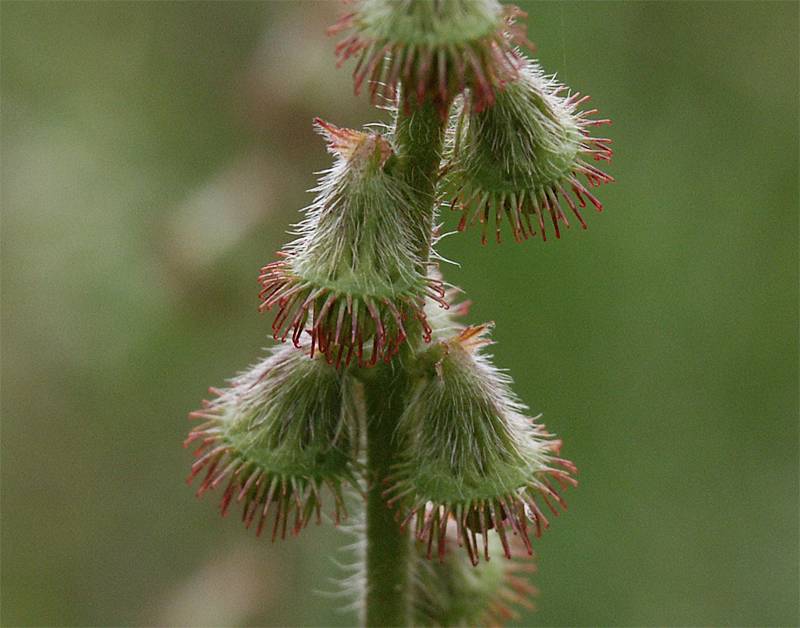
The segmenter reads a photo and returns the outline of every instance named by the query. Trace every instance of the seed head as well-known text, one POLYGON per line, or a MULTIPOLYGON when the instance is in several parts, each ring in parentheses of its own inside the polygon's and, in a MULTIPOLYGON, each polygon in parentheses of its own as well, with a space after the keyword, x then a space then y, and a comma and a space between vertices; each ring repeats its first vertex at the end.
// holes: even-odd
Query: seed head
POLYGON ((188 482, 205 473, 197 494, 225 485, 220 510, 224 516, 234 501, 242 503, 242 519, 248 528, 256 521, 257 534, 261 534, 271 510, 275 512, 271 538, 285 538, 289 525, 295 536, 314 517, 320 521, 323 489, 327 488, 333 496, 333 517, 336 522, 347 515, 342 491, 344 485, 358 486, 354 472, 358 433, 353 414, 349 378, 318 359, 310 360, 295 349, 282 347, 232 380, 227 388, 210 390, 216 397, 189 417, 205 421, 190 432, 183 446, 199 441, 188 482))
POLYGON ((326 172, 315 190, 319 194, 307 210, 307 217, 298 227, 298 238, 279 253, 280 259, 263 267, 260 274, 262 310, 278 309, 272 326, 275 339, 286 340, 290 334, 294 344, 300 347, 304 330, 311 336, 310 355, 321 351, 329 362, 341 366, 356 362, 361 366, 371 366, 380 361, 390 361, 413 328, 428 342, 432 336, 425 314, 426 298, 447 308, 442 280, 427 275, 428 264, 423 262, 415 251, 414 200, 407 184, 387 172, 394 157, 390 142, 379 134, 345 129, 317 120, 317 129, 327 139, 329 151, 336 157, 333 167, 326 172))
MULTIPOLYGON (((514 607, 535 608, 531 599, 538 595, 538 590, 528 581, 527 576, 535 570, 535 563, 531 560, 490 561, 474 567, 462 553, 448 553, 437 561, 426 560, 426 547, 418 544, 416 560, 413 565, 414 585, 415 618, 418 625, 449 626, 499 626, 510 620, 520 619, 514 607)), ((447 528, 447 543, 452 544, 457 543, 457 531, 455 521, 449 520, 447 528)), ((502 551, 500 539, 494 535, 489 538, 489 544, 493 551, 502 551)), ((518 538, 514 537, 509 541, 514 545, 522 545, 518 538)))
POLYGON ((473 564, 477 564, 480 554, 478 535, 482 536, 484 558, 489 558, 488 531, 493 530, 499 535, 505 556, 511 557, 510 535, 517 533, 528 553, 532 553, 527 526, 532 522, 537 536, 550 524, 542 509, 548 508, 557 516, 556 505, 566 506, 553 482, 563 487, 577 482, 571 476, 576 470, 572 463, 559 457, 560 441, 553 440, 542 425, 522 414, 525 409, 509 390, 510 379, 494 367, 481 349, 490 342, 486 337, 488 325, 464 328, 458 335, 429 349, 419 360, 427 369, 414 390, 398 426, 399 433, 404 440, 404 458, 395 470, 385 495, 390 506, 400 503, 404 526, 413 522, 417 538, 432 548, 435 542, 439 556, 445 555, 447 526, 451 518, 455 520, 458 542, 465 547, 473 564))
POLYGON ((590 98, 579 93, 561 96, 567 88, 545 74, 533 60, 525 65, 518 80, 499 93, 494 107, 477 112, 466 102, 453 116, 443 188, 452 201, 451 208, 463 212, 458 230, 464 230, 468 224, 481 223, 483 244, 493 214, 497 242, 501 241, 501 224, 505 218, 509 223, 514 239, 519 242, 539 233, 545 241, 548 215, 557 238, 561 237, 559 223, 570 227, 562 201, 586 229, 586 223, 580 210, 589 202, 602 212, 603 206, 578 178, 584 176, 591 188, 614 180, 586 160, 611 160, 610 139, 590 137, 590 127, 609 124, 611 120, 588 118, 598 110, 579 111, 579 107, 590 98))
POLYGON ((373 102, 385 101, 394 102, 398 92, 398 84, 403 83, 403 98, 415 97, 420 104, 428 95, 434 99, 444 114, 455 96, 469 87, 474 110, 481 110, 493 104, 496 91, 515 79, 522 61, 514 45, 532 46, 526 38, 524 26, 516 24, 517 19, 526 15, 516 7, 502 4, 494 0, 361 0, 328 31, 334 33, 349 31, 348 35, 337 44, 338 66, 351 57, 359 59, 353 74, 356 94, 368 83, 373 102))

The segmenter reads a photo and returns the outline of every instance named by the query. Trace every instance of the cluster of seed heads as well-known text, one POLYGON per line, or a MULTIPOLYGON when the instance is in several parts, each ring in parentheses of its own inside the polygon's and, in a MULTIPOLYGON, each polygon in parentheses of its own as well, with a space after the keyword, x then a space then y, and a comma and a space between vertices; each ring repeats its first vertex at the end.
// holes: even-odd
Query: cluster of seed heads
POLYGON ((456 303, 461 291, 444 281, 433 246, 440 234, 433 220, 440 206, 462 212, 458 230, 480 224, 484 244, 491 229, 499 243, 504 222, 517 242, 552 232, 559 238, 571 212, 585 229, 584 207, 604 208, 592 189, 614 180, 594 164, 612 159, 611 139, 591 136, 592 128, 611 123, 582 108, 589 97, 574 93, 521 54, 520 45, 530 49, 519 9, 491 0, 356 0, 331 31, 343 35, 335 50, 340 64, 355 58, 354 87, 393 112, 395 125, 361 131, 314 120, 333 158, 294 232, 296 237, 260 269, 260 310, 273 312, 272 337, 282 345, 213 394, 191 418, 202 420, 184 443, 197 445, 189 482, 201 479, 197 495, 220 487, 222 515, 237 503, 244 524, 277 539, 296 534, 327 511, 336 524, 347 517, 348 494, 374 494, 377 481, 387 508, 394 508, 398 527, 411 529, 419 543, 413 569, 416 620, 439 625, 498 623, 514 615, 507 603, 527 604, 533 588, 520 576, 527 568, 512 560, 499 567, 472 568, 495 551, 506 557, 534 554, 531 536, 539 537, 566 505, 560 492, 577 484, 575 464, 560 456, 561 445, 512 393, 511 378, 495 366, 485 349, 491 324, 466 326, 457 319, 467 313, 468 302, 456 303), (401 447, 387 477, 372 477, 363 460, 369 413, 366 368, 383 366, 395 375, 403 404, 393 437, 401 447), (434 191, 422 193, 400 136, 411 115, 430 106, 445 135, 441 159, 423 178, 434 191))

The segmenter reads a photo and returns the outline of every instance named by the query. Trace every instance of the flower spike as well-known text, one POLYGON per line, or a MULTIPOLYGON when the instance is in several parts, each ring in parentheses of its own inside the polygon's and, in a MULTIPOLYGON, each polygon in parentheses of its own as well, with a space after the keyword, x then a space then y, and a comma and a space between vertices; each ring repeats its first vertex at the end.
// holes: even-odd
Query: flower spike
POLYGON ((543 240, 547 239, 547 221, 551 222, 556 238, 560 238, 560 225, 570 227, 566 212, 571 211, 585 230, 587 226, 580 209, 591 203, 600 212, 604 207, 589 189, 614 179, 589 162, 612 159, 611 139, 590 137, 590 127, 609 124, 611 120, 590 118, 597 110, 578 111, 589 97, 576 93, 569 96, 560 95, 566 88, 551 77, 545 76, 539 65, 531 61, 523 68, 520 78, 499 94, 493 108, 478 112, 465 103, 454 116, 450 131, 450 147, 442 186, 454 209, 463 213, 458 228, 463 231, 469 224, 482 223, 482 243, 487 242, 487 231, 493 218, 497 243, 501 241, 501 225, 504 220, 508 222, 515 241, 520 242, 539 233, 543 240), (586 179, 589 188, 579 180, 579 175, 586 179))
POLYGON ((195 450, 188 481, 199 496, 218 488, 222 516, 239 506, 244 525, 275 540, 297 535, 325 510, 338 526, 358 492, 367 504, 346 528, 358 535, 359 566, 341 583, 361 594, 364 625, 496 626, 518 617, 515 606, 531 609, 536 590, 524 576, 534 570, 533 541, 567 505, 561 493, 576 484, 576 465, 561 456, 561 442, 513 395, 510 377, 494 366, 488 353, 490 324, 470 325, 461 322, 471 303, 439 273, 438 244, 445 235, 437 221, 441 206, 462 212, 458 231, 481 222, 485 245, 489 228, 501 239, 501 224, 507 220, 516 241, 567 228, 572 213, 585 229, 582 207, 603 208, 591 189, 614 180, 594 164, 612 158, 611 139, 591 136, 592 127, 611 123, 582 108, 589 97, 572 94, 520 50, 530 48, 522 10, 495 0, 342 0, 350 11, 328 30, 343 37, 336 45, 337 68, 352 58, 354 93, 369 92, 371 103, 390 113, 391 121, 351 130, 315 117, 314 130, 322 138, 333 163, 319 175, 312 199, 288 242, 259 270, 259 312, 270 312, 272 336, 280 345, 213 394, 190 418, 199 420, 183 444, 195 450), (417 542, 409 548, 407 531, 417 542))
POLYGON ((242 503, 242 520, 248 528, 254 523, 259 536, 273 511, 272 540, 286 537, 288 528, 295 536, 314 518, 320 522, 323 490, 328 490, 333 496, 333 518, 337 523, 347 516, 343 493, 343 486, 358 487, 355 458, 358 435, 351 408, 349 380, 321 360, 310 360, 293 349, 279 348, 265 359, 231 380, 229 388, 211 390, 217 398, 205 402, 203 409, 190 414, 190 418, 204 420, 202 424, 191 431, 184 444, 199 443, 187 483, 203 475, 197 496, 224 485, 220 508, 224 517, 233 502, 242 503))
POLYGON ((391 144, 380 134, 340 128, 318 119, 315 126, 326 139, 336 161, 315 190, 319 194, 307 211, 307 218, 298 226, 299 237, 278 254, 280 259, 263 266, 260 274, 262 310, 277 309, 272 327, 275 339, 284 341, 290 336, 295 346, 300 346, 305 331, 311 336, 310 353, 322 352, 330 364, 372 366, 381 361, 388 362, 397 352, 410 333, 420 333, 426 342, 431 339, 425 308, 426 299, 448 308, 441 279, 426 274, 427 268, 415 251, 415 229, 411 212, 415 205, 407 184, 385 171, 394 156, 391 144))
POLYGON ((441 557, 446 551, 448 525, 455 520, 457 543, 464 546, 472 563, 477 565, 481 554, 489 559, 488 531, 494 530, 500 539, 504 554, 511 558, 511 537, 516 534, 528 553, 533 552, 527 532, 531 523, 537 536, 550 524, 543 510, 558 514, 557 506, 566 507, 558 489, 577 484, 573 477, 575 466, 558 455, 561 443, 546 432, 543 426, 522 415, 525 409, 509 390, 510 379, 495 368, 482 352, 489 325, 464 328, 458 335, 429 349, 419 360, 428 370, 418 383, 397 428, 405 439, 405 459, 397 465, 385 495, 389 506, 400 504, 399 514, 404 526, 413 523, 418 540, 427 545, 429 557, 434 551, 441 557))
POLYGON ((533 48, 525 35, 525 28, 516 21, 527 16, 513 5, 502 5, 495 0, 361 0, 330 29, 328 33, 349 32, 336 46, 339 66, 352 56, 359 59, 353 74, 356 95, 368 83, 373 104, 383 100, 394 103, 401 82, 404 98, 415 97, 420 104, 430 94, 444 115, 455 96, 466 88, 471 90, 473 109, 480 111, 494 102, 495 92, 517 78, 522 61, 514 45, 533 48))

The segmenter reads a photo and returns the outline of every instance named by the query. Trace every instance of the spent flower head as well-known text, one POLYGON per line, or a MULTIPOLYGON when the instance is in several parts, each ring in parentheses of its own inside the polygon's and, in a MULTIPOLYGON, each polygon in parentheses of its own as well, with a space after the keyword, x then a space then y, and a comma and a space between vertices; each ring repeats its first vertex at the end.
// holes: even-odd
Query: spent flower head
POLYGON ((587 225, 580 210, 589 202, 599 211, 604 207, 578 178, 583 176, 591 188, 614 180, 589 161, 611 160, 610 139, 589 135, 591 127, 610 124, 610 120, 590 118, 597 110, 578 110, 590 97, 578 94, 562 95, 566 87, 545 74, 537 63, 530 61, 524 65, 519 78, 498 95, 494 106, 478 112, 466 102, 454 113, 451 124, 448 153, 442 187, 454 209, 462 212, 459 231, 474 223, 482 224, 482 241, 486 243, 486 233, 493 218, 497 242, 501 240, 501 223, 508 221, 514 240, 521 241, 538 233, 546 240, 547 220, 551 221, 556 237, 560 237, 560 224, 569 227, 564 205, 575 215, 583 228, 587 225))
POLYGON ((414 521, 417 538, 431 547, 435 541, 440 556, 446 552, 446 528, 451 517, 456 521, 458 543, 466 548, 472 562, 477 563, 481 553, 477 537, 482 534, 484 558, 489 559, 487 531, 494 530, 499 535, 506 556, 511 557, 509 534, 518 534, 529 554, 528 524, 533 523, 537 535, 550 524, 542 509, 546 507, 558 514, 555 504, 566 506, 554 483, 563 488, 577 483, 572 476, 576 470, 572 463, 558 456, 560 445, 543 427, 524 415, 525 408, 509 391, 510 378, 495 368, 481 349, 490 342, 486 336, 489 325, 464 328, 458 335, 429 349, 421 360, 422 373, 398 425, 398 432, 403 441, 403 455, 384 494, 390 505, 399 504, 406 524, 414 521))
MULTIPOLYGON (((535 563, 529 559, 524 561, 518 560, 489 561, 474 567, 462 553, 448 553, 436 561, 428 560, 428 548, 418 543, 416 557, 413 565, 415 589, 415 616, 419 625, 448 626, 498 626, 509 620, 519 619, 518 607, 533 610, 532 598, 538 595, 538 589, 527 581, 526 576, 536 571, 535 563)), ((448 523, 446 532, 448 543, 457 543, 457 532, 455 524, 451 519, 448 523)), ((488 540, 493 552, 502 552, 500 538, 492 535, 488 540)), ((515 536, 510 542, 514 545, 522 544, 515 536)))
POLYGON ((307 217, 298 227, 299 238, 285 247, 278 260, 265 265, 260 274, 262 310, 276 308, 277 312, 272 328, 276 339, 285 340, 290 334, 294 344, 299 345, 306 330, 311 338, 311 355, 318 351, 337 367, 355 362, 360 366, 373 366, 379 361, 390 361, 411 332, 420 334, 425 341, 430 341, 430 328, 426 321, 425 302, 429 298, 447 308, 442 281, 427 274, 428 264, 419 258, 415 250, 415 226, 411 212, 415 204, 407 184, 386 171, 394 155, 390 142, 378 133, 339 128, 318 119, 316 125, 335 157, 335 164, 324 175, 315 191, 319 194, 307 210, 307 217))
POLYGON ((513 5, 502 5, 495 0, 360 0, 329 30, 332 34, 347 30, 348 35, 338 43, 336 50, 340 65, 352 56, 358 59, 353 75, 356 94, 368 83, 373 102, 394 102, 401 83, 404 87, 403 98, 414 98, 419 103, 430 97, 434 99, 444 115, 455 96, 469 87, 473 106, 477 111, 493 105, 497 91, 516 78, 523 60, 514 45, 532 46, 527 40, 524 27, 516 22, 526 15, 513 5))
POLYGON ((255 521, 259 536, 270 514, 274 510, 272 538, 285 538, 288 526, 295 535, 314 517, 320 521, 323 491, 330 491, 333 502, 333 517, 336 522, 346 515, 343 491, 344 485, 359 486, 356 477, 358 436, 349 377, 332 369, 322 359, 310 359, 290 346, 272 350, 270 355, 231 380, 227 388, 210 390, 216 396, 200 410, 190 414, 190 418, 203 420, 202 424, 191 431, 184 445, 198 442, 189 482, 204 473, 197 496, 224 484, 220 510, 224 516, 233 502, 242 503, 242 519, 249 528, 255 521))

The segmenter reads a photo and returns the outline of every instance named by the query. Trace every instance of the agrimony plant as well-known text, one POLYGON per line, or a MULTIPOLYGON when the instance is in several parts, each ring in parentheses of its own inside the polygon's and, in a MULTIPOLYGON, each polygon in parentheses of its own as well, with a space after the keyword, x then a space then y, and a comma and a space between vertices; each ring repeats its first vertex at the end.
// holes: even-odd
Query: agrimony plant
POLYGON ((533 542, 565 506, 563 489, 576 485, 576 466, 560 455, 561 441, 548 433, 511 390, 511 378, 494 366, 486 350, 491 324, 468 325, 460 321, 469 303, 459 303, 459 290, 444 283, 435 250, 437 210, 445 206, 462 213, 459 229, 480 224, 484 243, 491 228, 499 243, 505 222, 516 242, 553 232, 558 239, 573 215, 585 229, 584 206, 603 207, 591 189, 613 180, 592 162, 611 159, 610 139, 590 135, 593 127, 610 123, 581 108, 588 99, 570 91, 521 54, 520 46, 529 47, 519 9, 490 0, 362 0, 346 4, 346 13, 330 31, 341 36, 336 51, 340 65, 352 58, 355 91, 368 90, 373 103, 393 110, 392 124, 381 131, 344 129, 318 119, 314 123, 334 158, 291 242, 260 270, 261 309, 272 314, 272 337, 281 343, 268 356, 236 377, 191 417, 201 421, 185 442, 197 446, 189 480, 199 482, 198 495, 219 488, 222 514, 240 503, 243 523, 276 539, 294 535, 327 512, 337 523, 347 517, 346 503, 363 502, 361 621, 368 626, 497 624, 514 616, 514 605, 530 606, 534 589, 524 576, 532 569, 533 542))

